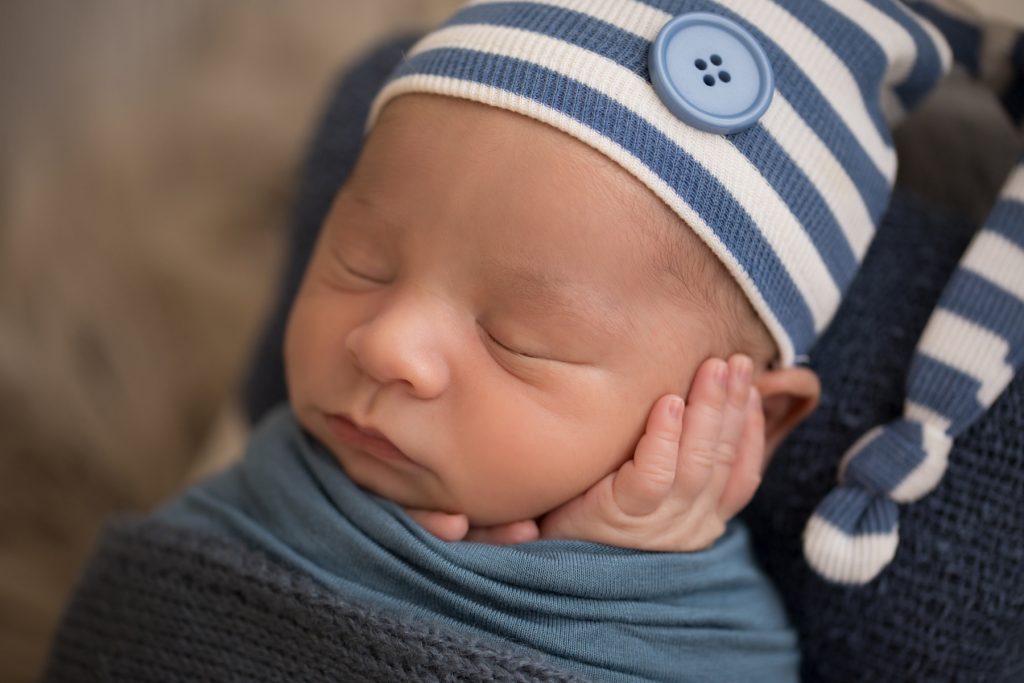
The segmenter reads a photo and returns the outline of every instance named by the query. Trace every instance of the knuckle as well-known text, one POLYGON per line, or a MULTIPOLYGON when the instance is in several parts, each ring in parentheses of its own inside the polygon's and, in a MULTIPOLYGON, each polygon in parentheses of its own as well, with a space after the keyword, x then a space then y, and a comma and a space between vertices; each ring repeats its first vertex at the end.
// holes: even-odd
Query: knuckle
POLYGON ((687 453, 688 457, 697 462, 707 465, 713 465, 732 462, 735 456, 735 448, 733 444, 716 440, 706 439, 696 439, 691 445, 687 453))
POLYGON ((734 462, 737 451, 734 444, 727 442, 717 442, 714 447, 714 453, 717 462, 723 464, 730 464, 734 462))
POLYGON ((659 492, 672 485, 675 477, 674 471, 666 469, 652 467, 646 469, 641 472, 640 487, 659 492))
POLYGON ((646 436, 654 443, 649 443, 650 446, 657 448, 677 444, 679 440, 679 435, 676 431, 659 429, 646 432, 646 436))

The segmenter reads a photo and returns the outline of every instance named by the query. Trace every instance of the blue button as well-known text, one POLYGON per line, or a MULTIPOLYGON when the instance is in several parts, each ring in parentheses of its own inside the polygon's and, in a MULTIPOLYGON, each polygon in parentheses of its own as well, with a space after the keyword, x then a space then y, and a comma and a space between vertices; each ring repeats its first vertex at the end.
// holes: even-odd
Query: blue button
POLYGON ((751 126, 763 115, 770 103, 774 90, 774 79, 771 66, 764 51, 750 33, 731 20, 710 13, 688 13, 674 18, 665 25, 650 48, 649 61, 652 82, 658 95, 674 115, 695 128, 719 134, 735 133, 751 126))

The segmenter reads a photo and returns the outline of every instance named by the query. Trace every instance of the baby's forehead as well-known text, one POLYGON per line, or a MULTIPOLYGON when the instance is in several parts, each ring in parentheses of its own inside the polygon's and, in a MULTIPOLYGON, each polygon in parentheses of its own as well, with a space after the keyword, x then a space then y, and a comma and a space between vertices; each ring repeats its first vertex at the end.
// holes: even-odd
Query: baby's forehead
POLYGON ((389 216, 390 225, 423 225, 430 234, 457 242, 461 253, 472 253, 490 268, 508 264, 554 281, 571 266, 586 265, 612 279, 639 272, 648 287, 673 283, 681 277, 701 276, 704 261, 715 258, 684 222, 645 185, 602 152, 548 124, 494 107, 448 97, 413 95, 396 98, 382 112, 352 181, 352 195, 361 203, 389 216))

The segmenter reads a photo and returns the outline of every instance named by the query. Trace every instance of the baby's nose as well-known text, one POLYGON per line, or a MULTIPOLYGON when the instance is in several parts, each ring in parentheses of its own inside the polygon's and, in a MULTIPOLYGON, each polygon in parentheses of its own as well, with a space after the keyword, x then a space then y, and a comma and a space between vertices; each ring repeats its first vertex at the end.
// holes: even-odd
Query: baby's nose
POLYGON ((346 339, 346 347, 358 368, 381 384, 401 381, 415 397, 426 399, 438 396, 446 389, 450 380, 450 372, 442 338, 446 330, 444 311, 419 297, 397 297, 366 320, 351 330, 346 339))

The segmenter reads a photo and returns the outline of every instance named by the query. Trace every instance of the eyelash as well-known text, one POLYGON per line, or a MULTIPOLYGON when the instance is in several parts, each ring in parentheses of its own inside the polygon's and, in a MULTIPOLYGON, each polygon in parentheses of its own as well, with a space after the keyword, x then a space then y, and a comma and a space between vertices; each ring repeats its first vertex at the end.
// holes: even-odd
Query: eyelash
MULTIPOLYGON (((492 342, 507 352, 520 357, 538 360, 546 360, 542 357, 516 350, 503 343, 487 330, 483 330, 492 342)), ((354 270, 348 265, 343 263, 343 266, 349 274, 360 279, 377 284, 384 285, 389 282, 379 280, 354 270)))
POLYGON ((485 334, 497 345, 504 350, 515 355, 526 358, 540 360, 545 360, 542 357, 515 350, 503 343, 495 337, 488 331, 484 330, 485 334))
POLYGON ((388 281, 379 280, 354 270, 346 264, 343 264, 343 266, 348 273, 353 276, 366 281, 381 285, 388 284, 388 281))

